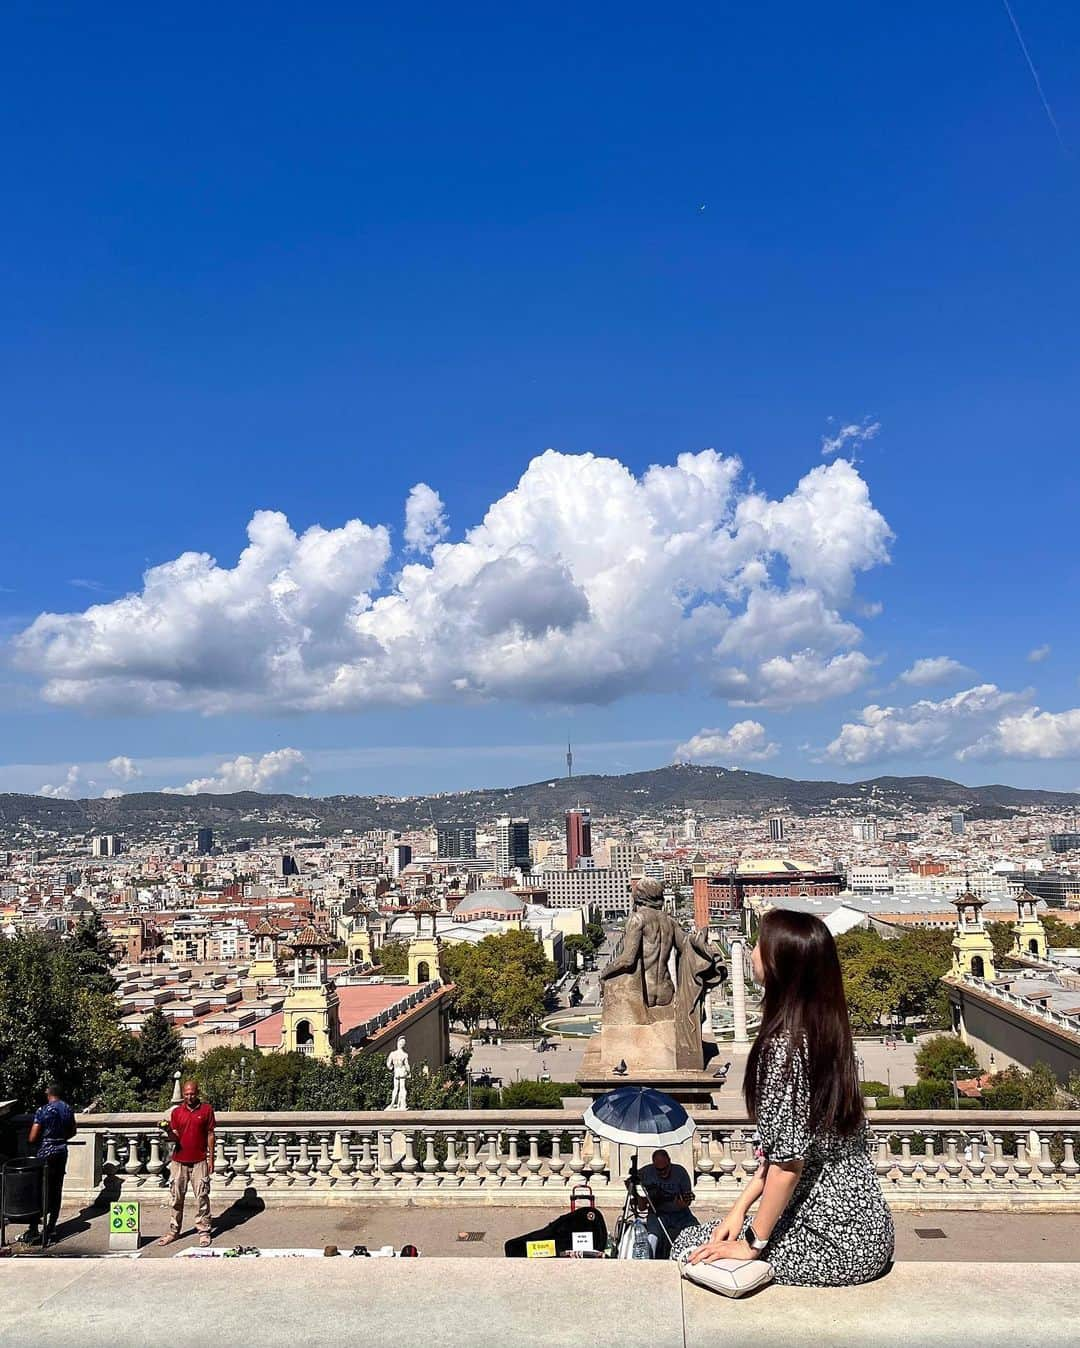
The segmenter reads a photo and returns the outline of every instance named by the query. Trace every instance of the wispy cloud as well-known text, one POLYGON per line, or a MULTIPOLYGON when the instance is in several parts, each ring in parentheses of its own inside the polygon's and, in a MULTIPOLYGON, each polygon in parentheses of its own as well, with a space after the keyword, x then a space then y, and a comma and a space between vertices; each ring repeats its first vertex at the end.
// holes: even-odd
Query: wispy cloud
POLYGON ((1031 650, 1026 657, 1029 662, 1034 663, 1040 663, 1046 660, 1052 652, 1051 644, 1047 643, 1036 647, 1031 650))
POLYGON ((860 422, 847 424, 831 435, 827 434, 822 437, 821 446, 822 455, 828 457, 845 451, 852 452, 861 445, 875 438, 881 429, 881 423, 865 418, 860 422))

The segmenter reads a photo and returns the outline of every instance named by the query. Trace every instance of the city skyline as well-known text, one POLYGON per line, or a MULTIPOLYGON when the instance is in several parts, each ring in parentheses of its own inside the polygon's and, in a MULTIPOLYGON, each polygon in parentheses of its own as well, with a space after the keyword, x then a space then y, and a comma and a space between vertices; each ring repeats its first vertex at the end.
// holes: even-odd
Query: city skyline
MULTIPOLYGON (((786 4, 780 14, 661 19, 642 9, 562 35, 527 9, 466 31, 433 8, 423 19, 333 11, 301 28, 174 30, 152 14, 98 29, 76 18, 58 34, 34 13, 12 19, 7 97, 35 114, 12 148, 5 241, 8 509, 0 579, 0 789, 76 797, 160 789, 412 794, 559 777, 569 729, 576 774, 631 772, 683 759, 812 780, 929 773, 967 783, 1080 789, 1080 643, 1067 619, 1078 570, 1075 548, 1076 175, 1044 113, 1006 15, 927 15, 912 32, 838 11, 812 15, 786 4), (223 74, 194 107, 188 94, 211 50, 223 74)), ((1021 16, 1064 145, 1077 144, 1078 106, 1067 57, 1080 43, 1080 14, 1021 16)))

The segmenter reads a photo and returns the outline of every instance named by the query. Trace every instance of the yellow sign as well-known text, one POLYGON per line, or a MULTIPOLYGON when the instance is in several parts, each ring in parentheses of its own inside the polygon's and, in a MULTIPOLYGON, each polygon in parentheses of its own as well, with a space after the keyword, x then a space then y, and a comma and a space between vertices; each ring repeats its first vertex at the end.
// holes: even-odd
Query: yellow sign
POLYGON ((554 1240, 547 1240, 535 1240, 526 1242, 526 1252, 527 1258, 556 1258, 556 1248, 554 1240))
POLYGON ((110 1233, 119 1233, 130 1234, 139 1232, 139 1202, 113 1202, 110 1206, 110 1218, 109 1227, 110 1233))

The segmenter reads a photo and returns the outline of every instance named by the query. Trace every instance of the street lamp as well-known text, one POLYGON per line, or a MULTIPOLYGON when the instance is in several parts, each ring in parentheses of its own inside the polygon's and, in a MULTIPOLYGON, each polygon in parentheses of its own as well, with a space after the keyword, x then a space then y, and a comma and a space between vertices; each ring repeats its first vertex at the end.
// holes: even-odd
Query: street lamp
POLYGON ((951 1076, 954 1098, 954 1109, 959 1110, 959 1097, 957 1079, 957 1073, 963 1071, 970 1071, 970 1068, 954 1066, 951 1070, 951 1076))

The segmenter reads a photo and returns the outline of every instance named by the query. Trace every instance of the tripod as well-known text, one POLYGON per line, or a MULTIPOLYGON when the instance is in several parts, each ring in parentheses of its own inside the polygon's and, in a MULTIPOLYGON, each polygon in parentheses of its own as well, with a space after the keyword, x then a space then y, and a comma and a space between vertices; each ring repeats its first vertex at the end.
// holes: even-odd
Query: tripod
POLYGON ((656 1221, 668 1243, 669 1249, 673 1242, 669 1232, 662 1219, 648 1190, 639 1182, 636 1151, 631 1158, 629 1174, 627 1181, 627 1192, 622 1213, 616 1225, 615 1234, 615 1246, 617 1253, 621 1245, 622 1238, 628 1226, 632 1225, 640 1215, 637 1208, 643 1200, 656 1221))

